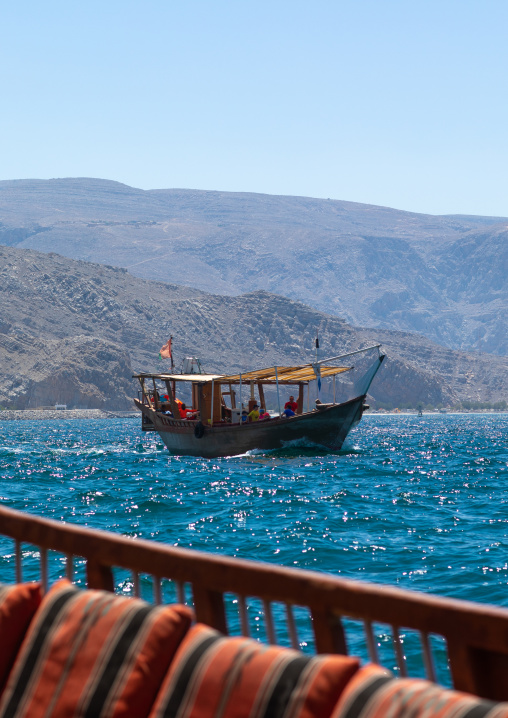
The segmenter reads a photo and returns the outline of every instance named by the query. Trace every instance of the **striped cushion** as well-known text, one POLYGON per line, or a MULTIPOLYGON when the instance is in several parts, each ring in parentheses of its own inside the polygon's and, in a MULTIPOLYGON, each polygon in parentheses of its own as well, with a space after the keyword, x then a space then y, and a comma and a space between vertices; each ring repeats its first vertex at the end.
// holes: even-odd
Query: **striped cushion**
POLYGON ((333 718, 414 718, 508 718, 508 703, 495 703, 477 698, 468 694, 445 689, 433 683, 424 680, 395 678, 377 666, 368 665, 361 669, 346 688, 333 714, 333 718))
POLYGON ((147 717, 177 647, 191 623, 192 612, 184 606, 154 607, 140 600, 118 596, 104 591, 75 589, 68 581, 59 581, 45 597, 28 631, 0 702, 0 717, 33 718, 68 716, 127 718, 147 717))
POLYGON ((329 717, 344 687, 359 668, 358 659, 342 656, 327 656, 309 657, 297 651, 261 644, 248 638, 227 638, 207 626, 198 623, 187 634, 176 654, 149 718, 175 717, 182 718, 198 717, 243 718, 294 718, 329 717))
POLYGON ((0 635, 1 639, 0 648, 0 695, 1 695, 9 673, 31 620, 41 601, 41 595, 40 584, 21 584, 8 586, 0 585, 0 635))

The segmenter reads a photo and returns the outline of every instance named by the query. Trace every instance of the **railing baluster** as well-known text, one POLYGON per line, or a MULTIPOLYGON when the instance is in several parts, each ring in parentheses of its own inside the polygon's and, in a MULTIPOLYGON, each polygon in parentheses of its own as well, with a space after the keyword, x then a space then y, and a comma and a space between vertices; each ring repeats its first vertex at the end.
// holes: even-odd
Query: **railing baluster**
POLYGON ((161 583, 161 578, 158 576, 152 576, 153 584, 153 592, 154 602, 158 605, 162 604, 161 583))
POLYGON ((433 657, 431 648, 429 640, 429 635, 425 632, 420 632, 422 644, 423 653, 423 657, 426 674, 427 679, 433 682, 436 682, 436 675, 433 657))
POLYGON ((295 649, 299 649, 299 644, 296 627, 291 605, 286 603, 285 605, 286 609, 287 622, 289 635, 291 643, 291 646, 295 649))
POLYGON ((94 589, 107 590, 114 593, 114 578, 111 566, 104 565, 99 563, 94 559, 89 558, 86 563, 86 568, 87 584, 88 588, 94 589))
POLYGON ((226 635, 228 634, 228 630, 226 614, 224 602, 224 596, 222 592, 211 590, 202 584, 194 583, 192 587, 194 610, 197 621, 206 624, 215 628, 226 635))
POLYGON ((250 637, 250 629, 248 620, 247 609, 245 598, 242 594, 238 596, 239 612, 240 616, 242 636, 250 637))
POLYGON ((186 601, 185 596, 184 586, 183 582, 179 581, 176 582, 176 583, 178 602, 184 605, 186 601))
POLYGON ((275 631, 270 601, 263 599, 264 612, 265 616, 265 621, 267 636, 268 640, 270 644, 277 645, 277 641, 275 631))
POLYGON ((366 637, 369 656, 370 660, 374 663, 379 663, 379 659, 378 654, 375 637, 372 626, 372 622, 366 619, 364 622, 365 633, 366 637))
POLYGON ((47 557, 47 548, 40 548, 40 574, 43 591, 45 594, 48 589, 48 580, 47 557))
POLYGON ((340 615, 335 614, 333 611, 314 606, 311 609, 311 613, 315 644, 316 653, 334 653, 344 655, 348 655, 347 642, 344 627, 340 615))
POLYGON ((15 551, 16 573, 16 582, 21 584, 22 580, 22 557, 21 542, 16 539, 15 544, 15 551))
POLYGON ((73 580, 73 555, 71 554, 66 554, 66 577, 71 583, 73 580))
POLYGON ((402 648, 402 643, 398 627, 392 625, 393 635, 393 643, 397 661, 398 668, 399 668, 401 677, 407 677, 407 670, 406 663, 402 648))
POLYGON ((133 571, 132 575, 134 592, 135 597, 139 598, 140 596, 140 585, 139 574, 137 571, 133 571))

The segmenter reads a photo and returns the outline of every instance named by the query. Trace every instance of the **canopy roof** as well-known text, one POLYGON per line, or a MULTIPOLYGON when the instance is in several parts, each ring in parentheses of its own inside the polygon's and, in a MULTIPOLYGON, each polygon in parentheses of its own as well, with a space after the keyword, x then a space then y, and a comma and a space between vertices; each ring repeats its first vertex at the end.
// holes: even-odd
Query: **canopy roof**
MULTIPOLYGON (((312 381, 318 378, 312 365, 305 365, 303 366, 281 367, 270 367, 265 369, 257 370, 235 375, 221 377, 220 383, 232 383, 236 384, 240 382, 240 377, 242 382, 253 382, 274 383, 278 380, 279 383, 295 383, 312 381)), ((320 365, 320 374, 322 378, 336 375, 350 370, 353 367, 342 367, 326 366, 320 365)))
MULTIPOLYGON (((135 375, 135 378, 150 378, 175 381, 185 381, 197 383, 205 383, 213 381, 222 384, 234 384, 254 382, 259 382, 267 384, 275 384, 277 380, 281 384, 291 384, 315 380, 317 377, 313 366, 309 365, 285 367, 280 366, 251 371, 240 374, 226 376, 213 374, 143 374, 135 375)), ((321 366, 320 365, 320 374, 322 378, 333 376, 350 370, 352 367, 321 366)))
POLYGON ((210 382, 214 380, 222 379, 222 375, 214 374, 177 374, 161 373, 159 374, 145 373, 134 375, 134 378, 151 378, 163 380, 180 381, 184 381, 202 383, 210 382))

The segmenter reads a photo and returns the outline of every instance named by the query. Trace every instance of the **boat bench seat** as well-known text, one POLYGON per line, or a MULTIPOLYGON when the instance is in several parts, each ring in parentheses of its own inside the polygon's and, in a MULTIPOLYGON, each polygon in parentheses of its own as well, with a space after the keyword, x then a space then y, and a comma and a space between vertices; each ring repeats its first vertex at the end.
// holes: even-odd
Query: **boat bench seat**
POLYGON ((433 715, 442 718, 508 718, 508 703, 493 703, 422 680, 396 678, 385 669, 372 664, 361 667, 359 659, 339 654, 310 656, 291 649, 268 645, 243 637, 227 637, 203 623, 195 623, 192 610, 180 604, 154 606, 139 599, 115 595, 107 591, 77 588, 65 579, 57 582, 44 596, 37 582, 0 587, 0 718, 79 716, 110 718, 162 718, 167 715, 182 718, 274 717, 280 718, 426 718, 433 715))

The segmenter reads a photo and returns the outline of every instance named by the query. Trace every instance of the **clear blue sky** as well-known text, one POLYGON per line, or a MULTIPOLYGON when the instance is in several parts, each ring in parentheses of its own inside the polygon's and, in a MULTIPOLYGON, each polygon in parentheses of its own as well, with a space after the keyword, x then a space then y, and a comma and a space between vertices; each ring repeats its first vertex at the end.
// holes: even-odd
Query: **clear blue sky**
POLYGON ((3 4, 0 14, 0 179, 85 176, 111 179, 144 189, 177 187, 330 197, 429 213, 462 213, 508 216, 508 0, 305 0, 131 0, 41 1, 19 0, 3 4))

